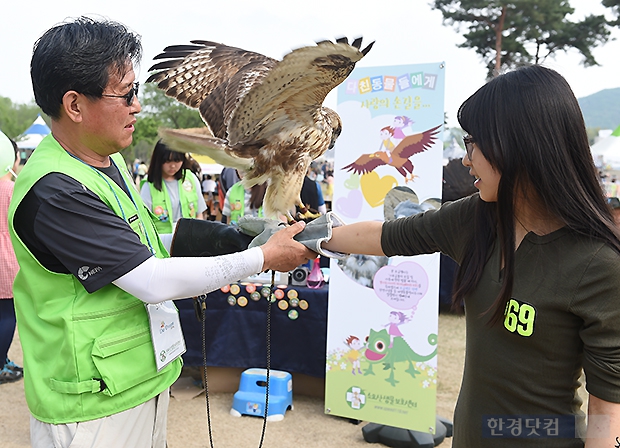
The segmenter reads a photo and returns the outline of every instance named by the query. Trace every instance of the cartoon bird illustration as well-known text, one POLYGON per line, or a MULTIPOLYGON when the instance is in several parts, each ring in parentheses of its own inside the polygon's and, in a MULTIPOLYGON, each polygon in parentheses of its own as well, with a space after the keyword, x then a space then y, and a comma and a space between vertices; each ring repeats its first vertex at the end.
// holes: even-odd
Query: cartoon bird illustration
POLYGON ((244 187, 268 182, 263 205, 265 216, 275 218, 280 214, 290 217, 296 205, 303 205, 299 197, 304 177, 311 162, 333 146, 342 129, 341 119, 336 112, 321 105, 327 94, 346 79, 356 65, 370 50, 374 42, 361 49, 362 38, 355 39, 350 45, 345 37, 333 41, 323 41, 291 51, 280 61, 252 52, 218 43, 196 40, 190 45, 167 46, 155 59, 167 59, 152 66, 148 71, 155 71, 146 81, 153 82, 169 96, 199 111, 208 129, 207 133, 165 129, 159 132, 166 143, 175 150, 208 155, 220 164, 244 170, 244 187))
POLYGON ((424 132, 407 136, 392 149, 390 153, 383 151, 379 151, 369 154, 363 154, 354 162, 342 168, 343 170, 352 171, 358 174, 363 174, 371 172, 376 168, 383 165, 388 165, 394 167, 401 175, 405 177, 405 182, 413 181, 414 177, 413 173, 414 167, 409 158, 416 154, 420 153, 429 149, 435 141, 439 132, 439 125, 424 132))

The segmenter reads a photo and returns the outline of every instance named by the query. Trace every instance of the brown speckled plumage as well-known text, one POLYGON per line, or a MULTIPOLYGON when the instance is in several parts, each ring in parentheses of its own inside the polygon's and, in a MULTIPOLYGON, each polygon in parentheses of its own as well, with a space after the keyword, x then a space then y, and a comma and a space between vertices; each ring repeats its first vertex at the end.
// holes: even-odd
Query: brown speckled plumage
POLYGON ((303 179, 311 162, 333 145, 341 130, 341 120, 335 111, 321 106, 327 94, 346 79, 358 61, 368 53, 372 44, 361 50, 361 37, 350 43, 343 38, 334 42, 326 41, 294 50, 279 61, 260 54, 208 41, 192 41, 192 45, 181 45, 168 47, 154 59, 166 59, 149 68, 153 72, 146 82, 154 82, 168 95, 199 111, 211 135, 180 130, 160 130, 161 135, 170 147, 182 151, 208 155, 221 164, 244 170, 246 174, 243 181, 246 187, 257 183, 268 182, 263 208, 267 216, 274 217, 292 210, 298 201, 303 179))

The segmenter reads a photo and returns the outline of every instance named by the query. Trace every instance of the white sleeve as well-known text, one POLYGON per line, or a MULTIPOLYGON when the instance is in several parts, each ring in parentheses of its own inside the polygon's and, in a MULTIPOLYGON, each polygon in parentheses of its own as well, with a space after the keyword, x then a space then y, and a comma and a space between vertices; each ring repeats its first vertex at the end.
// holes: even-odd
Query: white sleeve
POLYGON ((262 269, 264 261, 262 249, 255 247, 245 251, 221 256, 209 257, 177 257, 161 259, 152 257, 112 283, 146 303, 158 303, 166 300, 188 298, 202 295, 249 276, 259 273, 262 269))
POLYGON ((142 186, 140 193, 140 195, 143 201, 149 210, 153 209, 152 208, 152 200, 150 190, 149 183, 147 180, 142 186))
POLYGON ((198 199, 197 210, 197 216, 200 216, 205 210, 206 212, 207 206, 204 197, 202 193, 202 188, 199 180, 196 175, 193 175, 193 179, 195 188, 197 192, 198 199))
POLYGON ((170 252, 171 248, 172 241, 174 236, 174 233, 160 233, 159 236, 162 243, 168 252, 170 252))

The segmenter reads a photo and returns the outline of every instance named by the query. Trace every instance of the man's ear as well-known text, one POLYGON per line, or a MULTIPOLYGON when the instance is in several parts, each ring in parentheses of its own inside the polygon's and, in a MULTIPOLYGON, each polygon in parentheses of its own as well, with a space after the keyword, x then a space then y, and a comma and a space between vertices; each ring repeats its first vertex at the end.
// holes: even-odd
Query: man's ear
POLYGON ((84 95, 80 94, 76 91, 70 90, 65 93, 62 98, 62 105, 61 107, 65 114, 73 121, 77 123, 82 121, 82 102, 86 99, 84 95))

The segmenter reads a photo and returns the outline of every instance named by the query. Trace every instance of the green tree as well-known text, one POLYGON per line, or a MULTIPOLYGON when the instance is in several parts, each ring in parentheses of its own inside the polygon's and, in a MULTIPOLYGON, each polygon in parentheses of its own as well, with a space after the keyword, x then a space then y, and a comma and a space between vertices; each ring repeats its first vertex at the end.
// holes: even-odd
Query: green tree
POLYGON ((11 139, 17 140, 20 135, 32 124, 39 114, 43 115, 41 110, 35 103, 25 104, 15 104, 8 98, 4 97, 0 97, 0 130, 11 139))
MULTIPOLYGON (((608 23, 602 15, 589 15, 579 22, 570 21, 567 16, 575 11, 567 0, 435 0, 430 4, 433 8, 442 11, 444 24, 452 26, 459 32, 463 26, 468 30, 463 34, 465 41, 458 47, 474 49, 487 65, 489 78, 505 69, 528 63, 543 63, 545 59, 560 52, 575 49, 582 53, 584 66, 599 65, 590 51, 595 47, 606 42, 610 35, 608 23)), ((619 0, 605 0, 615 2, 619 0)))
POLYGON ((182 129, 198 127, 204 127, 204 124, 197 110, 189 108, 177 100, 167 96, 154 84, 150 83, 145 85, 143 93, 140 98, 142 109, 141 115, 147 117, 153 117, 163 126, 176 129, 182 129))
POLYGON ((611 21, 610 24, 613 25, 620 26, 620 0, 603 0, 602 4, 606 7, 612 8, 613 13, 616 15, 617 20, 615 21, 611 21))

